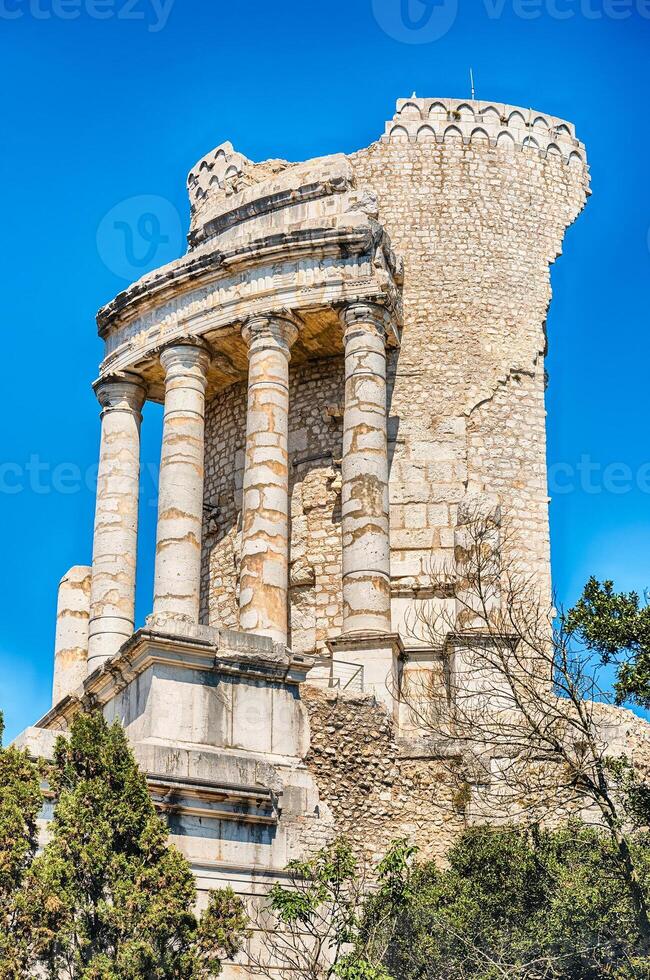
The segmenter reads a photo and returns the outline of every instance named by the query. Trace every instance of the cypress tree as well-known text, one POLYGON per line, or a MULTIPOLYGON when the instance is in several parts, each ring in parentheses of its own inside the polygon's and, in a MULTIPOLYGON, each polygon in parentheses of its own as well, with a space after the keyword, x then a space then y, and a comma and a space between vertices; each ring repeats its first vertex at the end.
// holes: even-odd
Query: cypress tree
POLYGON ((22 917, 22 888, 24 877, 35 855, 37 844, 37 818, 42 805, 42 797, 38 767, 25 752, 11 747, 2 749, 3 719, 0 712, 0 976, 6 980, 20 980, 27 975, 30 951, 29 932, 25 929, 22 917))
POLYGON ((169 843, 167 825, 157 814, 121 726, 117 722, 109 727, 100 713, 76 716, 68 739, 58 739, 50 780, 56 803, 47 846, 33 862, 26 884, 25 918, 32 933, 36 959, 51 980, 166 980, 170 978, 197 980, 220 974, 222 957, 235 955, 243 941, 246 919, 242 903, 230 890, 214 893, 200 922, 194 912, 196 889, 190 866, 181 853, 169 843))

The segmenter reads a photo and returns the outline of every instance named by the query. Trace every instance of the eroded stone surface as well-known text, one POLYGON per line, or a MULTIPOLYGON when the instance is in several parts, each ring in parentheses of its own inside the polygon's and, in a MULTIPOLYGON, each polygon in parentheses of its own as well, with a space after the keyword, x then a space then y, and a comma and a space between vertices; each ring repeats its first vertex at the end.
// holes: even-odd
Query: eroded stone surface
POLYGON ((54 660, 53 705, 80 687, 87 673, 88 647, 88 628, 90 613, 90 598, 92 571, 90 566, 74 566, 62 579, 59 586, 54 660))
POLYGON ((203 511, 205 405, 206 377, 209 357, 203 344, 184 343, 165 348, 160 357, 166 373, 165 403, 160 474, 153 610, 154 615, 198 623, 200 602, 200 571, 203 511))
POLYGON ((279 642, 287 644, 289 520, 288 422, 289 408, 289 369, 290 349, 298 334, 298 326, 290 320, 279 318, 255 318, 246 322, 243 333, 249 349, 248 403, 246 421, 246 441, 243 486, 242 550, 240 577, 240 628, 247 632, 269 636, 279 642))
POLYGON ((102 407, 101 441, 96 501, 88 647, 88 671, 92 672, 98 665, 115 654, 121 646, 133 633, 134 623, 140 460, 140 435, 141 411, 145 396, 145 388, 138 378, 112 377, 101 380, 96 386, 96 393, 102 407))
POLYGON ((384 311, 370 306, 353 305, 343 311, 345 358, 345 383, 342 473, 342 557, 343 634, 363 632, 391 633, 390 564, 386 368, 386 345, 387 325, 384 311))

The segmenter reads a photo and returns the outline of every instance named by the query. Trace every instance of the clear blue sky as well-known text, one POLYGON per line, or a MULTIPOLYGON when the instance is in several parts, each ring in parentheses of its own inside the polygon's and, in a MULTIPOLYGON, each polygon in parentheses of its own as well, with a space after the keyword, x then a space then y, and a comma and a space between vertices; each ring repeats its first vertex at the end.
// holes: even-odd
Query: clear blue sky
MULTIPOLYGON (((612 577, 620 588, 642 590, 650 581, 650 465, 648 430, 648 304, 650 208, 648 98, 650 15, 649 0, 427 0, 339 0, 229 3, 207 0, 96 0, 0 0, 2 341, 0 513, 2 530, 0 668, 0 701, 12 736, 49 708, 57 582, 70 565, 90 563, 94 497, 81 480, 92 481, 99 436, 97 404, 90 387, 102 353, 94 322, 95 310, 125 286, 131 260, 134 276, 179 254, 187 217, 185 174, 198 158, 226 138, 252 159, 301 158, 363 147, 380 135, 398 96, 469 96, 468 68, 473 65, 478 98, 529 106, 570 119, 588 147, 594 193, 584 214, 568 234, 564 255, 553 269, 554 300, 549 319, 549 451, 554 497, 551 507, 554 580, 561 601, 572 602, 589 574, 612 577), (145 194, 161 199, 146 205, 155 222, 136 227, 134 244, 125 239, 142 203, 129 200, 145 194), (126 226, 120 241, 110 237, 115 218, 126 226)), ((160 409, 147 407, 143 435, 144 488, 141 527, 142 550, 150 553, 156 524, 152 480, 159 454, 160 409)), ((138 597, 139 620, 150 610, 152 564, 143 554, 138 597)))

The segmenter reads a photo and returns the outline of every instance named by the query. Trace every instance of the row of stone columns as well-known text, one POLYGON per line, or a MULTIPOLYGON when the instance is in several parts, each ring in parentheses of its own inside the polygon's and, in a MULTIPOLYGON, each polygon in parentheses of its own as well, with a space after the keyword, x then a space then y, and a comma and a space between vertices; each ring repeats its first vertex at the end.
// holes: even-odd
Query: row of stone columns
MULTIPOLYGON (((345 397, 342 477, 343 635, 390 633, 389 524, 386 386, 386 346, 387 314, 378 306, 352 303, 342 314, 345 355, 345 397)), ((299 326, 290 315, 252 317, 241 330, 248 347, 249 365, 240 583, 240 630, 265 635, 286 644, 288 628, 289 500, 288 422, 289 418, 289 362, 299 326)), ((198 624, 200 586, 205 444, 205 397, 210 356, 203 341, 187 339, 167 346, 159 356, 165 373, 164 421, 160 470, 153 612, 156 619, 198 624)), ((146 393, 140 378, 129 374, 100 380, 95 389, 102 408, 101 441, 88 621, 88 672, 112 657, 134 632, 141 412, 146 393)))

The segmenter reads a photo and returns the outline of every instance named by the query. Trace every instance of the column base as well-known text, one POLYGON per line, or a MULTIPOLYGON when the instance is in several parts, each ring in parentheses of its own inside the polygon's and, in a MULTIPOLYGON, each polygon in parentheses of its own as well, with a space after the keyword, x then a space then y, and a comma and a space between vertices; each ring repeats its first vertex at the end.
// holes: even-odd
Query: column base
POLYGON ((399 703, 400 662, 404 654, 404 644, 399 634, 389 633, 360 632, 343 635, 326 643, 334 659, 359 664, 363 669, 363 690, 372 693, 378 701, 385 705, 395 717, 399 703))

